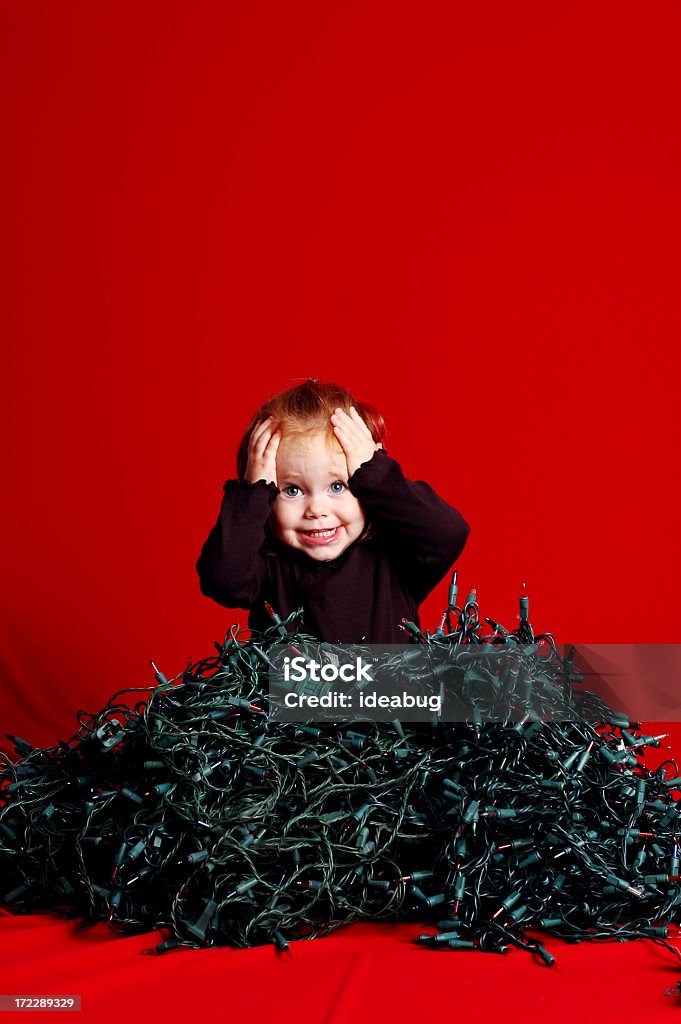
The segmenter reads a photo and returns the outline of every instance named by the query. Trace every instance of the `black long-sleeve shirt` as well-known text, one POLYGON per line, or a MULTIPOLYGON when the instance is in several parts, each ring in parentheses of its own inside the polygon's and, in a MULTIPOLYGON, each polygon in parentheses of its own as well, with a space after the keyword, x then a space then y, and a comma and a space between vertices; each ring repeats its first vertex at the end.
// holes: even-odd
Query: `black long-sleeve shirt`
POLYGON ((372 538, 353 542, 335 559, 320 562, 276 540, 266 523, 279 490, 275 484, 260 480, 254 483, 232 479, 225 481, 219 517, 204 545, 196 565, 202 593, 224 606, 250 609, 248 627, 254 630, 262 630, 273 624, 263 604, 266 599, 283 619, 302 606, 305 616, 296 623, 298 629, 329 642, 390 644, 407 642, 408 637, 399 627, 403 616, 419 625, 418 606, 442 579, 463 550, 470 528, 459 512, 438 496, 427 482, 407 480, 398 463, 383 449, 379 449, 349 477, 348 486, 376 528, 372 538))

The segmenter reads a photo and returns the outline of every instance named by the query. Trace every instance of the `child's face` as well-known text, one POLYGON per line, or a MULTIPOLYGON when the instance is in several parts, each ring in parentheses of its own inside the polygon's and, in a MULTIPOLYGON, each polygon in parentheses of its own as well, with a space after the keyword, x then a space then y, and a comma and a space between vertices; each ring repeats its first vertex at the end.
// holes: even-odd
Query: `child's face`
POLYGON ((276 458, 277 485, 280 491, 272 505, 272 527, 277 538, 288 546, 303 551, 313 560, 324 561, 336 558, 363 533, 366 521, 363 508, 348 488, 348 470, 345 455, 341 448, 330 448, 325 435, 320 433, 311 436, 283 438, 279 446, 276 458))

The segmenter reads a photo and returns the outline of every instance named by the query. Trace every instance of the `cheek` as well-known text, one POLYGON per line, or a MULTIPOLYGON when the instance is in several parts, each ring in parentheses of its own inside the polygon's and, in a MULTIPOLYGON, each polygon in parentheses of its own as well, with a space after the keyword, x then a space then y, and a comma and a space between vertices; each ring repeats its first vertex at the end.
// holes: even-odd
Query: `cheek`
POLYGON ((280 533, 291 525, 291 518, 290 509, 275 503, 272 508, 270 519, 271 526, 275 533, 280 533))
POLYGON ((348 520, 353 522, 357 526, 361 526, 362 530, 366 522, 366 516, 364 510, 359 502, 353 498, 352 502, 347 509, 347 516, 348 520))

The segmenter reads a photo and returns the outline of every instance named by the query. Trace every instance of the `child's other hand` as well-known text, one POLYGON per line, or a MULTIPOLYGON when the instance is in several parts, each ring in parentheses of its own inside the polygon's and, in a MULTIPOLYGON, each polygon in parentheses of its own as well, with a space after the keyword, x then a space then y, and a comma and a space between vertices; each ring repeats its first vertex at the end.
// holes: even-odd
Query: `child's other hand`
POLYGON ((247 463, 244 479, 252 484, 263 478, 268 483, 276 483, 276 456, 281 438, 281 434, 271 416, 255 425, 249 440, 247 463))
POLYGON ((384 446, 380 443, 375 442, 369 429, 354 407, 350 407, 349 415, 338 407, 330 418, 336 437, 345 453, 348 469, 348 475, 352 476, 362 463, 370 460, 376 450, 384 446))

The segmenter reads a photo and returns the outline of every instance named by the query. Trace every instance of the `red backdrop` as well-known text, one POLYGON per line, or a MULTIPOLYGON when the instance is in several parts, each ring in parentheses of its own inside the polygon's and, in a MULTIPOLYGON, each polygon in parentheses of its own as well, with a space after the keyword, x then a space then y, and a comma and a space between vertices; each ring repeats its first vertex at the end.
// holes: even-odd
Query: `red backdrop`
MULTIPOLYGON (((251 413, 265 397, 307 375, 336 380, 383 410, 391 430, 388 448, 412 478, 427 479, 473 526, 459 569, 461 589, 477 586, 481 611, 515 628, 520 580, 527 579, 533 625, 568 643, 680 642, 678 449, 680 153, 678 125, 678 3, 664 0, 645 10, 612 2, 363 2, 91 3, 1 3, 0 74, 5 105, 3 174, 4 448, 1 729, 47 744, 74 732, 76 708, 98 709, 116 688, 152 683, 149 656, 170 676, 214 650, 212 641, 247 614, 224 609, 200 595, 194 561, 218 512, 223 481, 235 473, 235 450, 251 413)), ((425 625, 435 625, 446 598, 445 582, 421 610, 425 625)))

